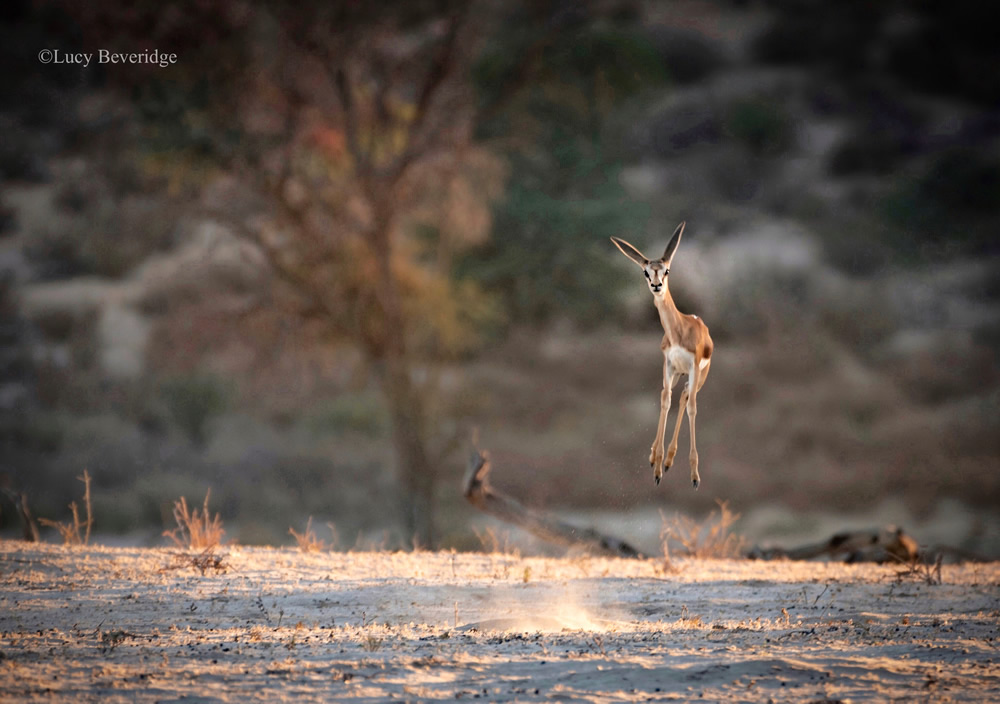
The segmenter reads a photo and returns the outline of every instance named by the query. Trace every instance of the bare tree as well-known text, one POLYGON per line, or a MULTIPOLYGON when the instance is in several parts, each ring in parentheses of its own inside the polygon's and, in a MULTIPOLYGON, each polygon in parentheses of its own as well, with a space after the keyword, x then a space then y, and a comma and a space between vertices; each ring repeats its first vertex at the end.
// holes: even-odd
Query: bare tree
POLYGON ((168 13, 157 3, 84 9, 72 2, 66 5, 94 46, 114 45, 119 37, 155 38, 160 52, 174 51, 184 60, 167 69, 127 65, 108 68, 113 81, 131 95, 168 92, 165 130, 184 132, 170 106, 183 105, 183 124, 198 124, 210 166, 234 175, 254 193, 252 208, 237 207, 221 198, 209 210, 230 222, 258 246, 283 301, 293 300, 296 320, 314 319, 331 335, 355 343, 379 382, 391 420, 391 436, 405 531, 419 545, 433 544, 434 498, 441 452, 431 440, 435 366, 450 354, 467 349, 480 319, 489 314, 488 298, 471 283, 454 280, 450 263, 461 248, 480 243, 490 233, 490 200, 500 195, 503 179, 501 161, 472 139, 476 125, 501 111, 504 101, 524 87, 558 25, 547 21, 560 3, 533 11, 544 30, 523 55, 515 57, 486 100, 476 95, 469 75, 480 46, 510 7, 490 0, 391 0, 379 3, 311 0, 293 5, 262 0, 253 2, 180 0, 168 13))
POLYGON ((396 4, 367 16, 350 4, 273 10, 283 60, 252 93, 253 101, 277 90, 282 130, 253 143, 255 151, 243 154, 243 170, 269 198, 275 219, 251 230, 272 271, 305 305, 305 313, 317 315, 358 342, 377 375, 389 409, 405 529, 415 543, 432 545, 437 462, 428 446, 428 389, 415 381, 415 367, 442 352, 442 339, 462 328, 462 301, 447 279, 447 260, 465 233, 447 232, 448 191, 464 178, 483 177, 471 139, 475 108, 467 78, 461 70, 469 54, 469 3, 434 4, 427 13, 396 4), (439 234, 429 263, 421 263, 408 232, 421 212, 439 234))

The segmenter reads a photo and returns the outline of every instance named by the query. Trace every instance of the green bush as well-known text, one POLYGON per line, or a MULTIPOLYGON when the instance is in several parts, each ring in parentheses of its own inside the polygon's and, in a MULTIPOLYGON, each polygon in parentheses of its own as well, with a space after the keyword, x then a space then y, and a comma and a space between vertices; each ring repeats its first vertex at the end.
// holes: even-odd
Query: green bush
POLYGON ((621 281, 608 237, 614 235, 634 238, 646 216, 645 208, 630 201, 620 183, 619 141, 606 135, 616 113, 627 100, 668 79, 662 58, 648 37, 631 25, 606 19, 566 25, 553 32, 541 22, 526 22, 524 17, 513 17, 509 30, 487 48, 474 67, 473 76, 485 105, 503 103, 503 111, 490 113, 478 127, 480 138, 495 139, 503 145, 512 176, 505 197, 495 206, 492 241, 465 256, 457 265, 456 275, 469 278, 504 301, 508 319, 536 323, 559 315, 583 325, 594 325, 616 312, 621 281), (497 99, 512 83, 518 85, 518 71, 527 69, 527 78, 514 95, 497 99), (539 52, 539 60, 524 68, 520 59, 530 52, 539 52))
POLYGON ((514 183, 494 214, 494 239, 485 246, 469 254, 460 264, 461 274, 475 279, 483 288, 501 293, 511 318, 531 322, 541 322, 556 316, 565 317, 585 326, 594 325, 617 313, 620 303, 618 295, 625 280, 620 274, 609 239, 609 235, 623 235, 636 230, 636 222, 645 217, 645 208, 638 204, 628 203, 613 181, 592 198, 576 200, 549 195, 521 184, 514 183))

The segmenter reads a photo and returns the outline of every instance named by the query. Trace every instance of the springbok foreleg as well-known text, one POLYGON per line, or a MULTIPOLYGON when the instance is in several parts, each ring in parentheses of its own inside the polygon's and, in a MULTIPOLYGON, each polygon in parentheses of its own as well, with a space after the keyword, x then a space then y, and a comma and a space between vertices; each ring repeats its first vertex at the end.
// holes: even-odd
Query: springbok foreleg
POLYGON ((686 384, 679 399, 677 418, 675 426, 670 444, 667 449, 664 467, 664 471, 668 470, 672 465, 677 449, 679 434, 689 396, 689 390, 686 384))
POLYGON ((660 413, 657 426, 657 431, 651 448, 650 463, 654 468, 654 480, 656 484, 660 483, 663 472, 665 426, 671 403, 672 388, 676 382, 676 377, 665 353, 664 366, 663 386, 660 399, 660 413))

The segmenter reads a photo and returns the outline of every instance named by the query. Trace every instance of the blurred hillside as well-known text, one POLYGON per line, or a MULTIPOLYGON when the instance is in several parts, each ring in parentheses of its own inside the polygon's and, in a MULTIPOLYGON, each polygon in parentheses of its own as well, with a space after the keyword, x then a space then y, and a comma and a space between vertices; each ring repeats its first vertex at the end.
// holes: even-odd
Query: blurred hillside
MULTIPOLYGON (((435 467, 439 545, 472 548, 481 518, 463 503, 458 489, 472 428, 493 455, 495 485, 531 505, 572 513, 706 513, 720 498, 747 516, 868 512, 895 501, 921 521, 944 505, 962 507, 962 546, 1000 554, 1000 366, 1000 111, 1000 56, 981 3, 615 2, 473 3, 454 83, 426 124, 434 136, 437 116, 468 115, 449 151, 429 152, 395 196, 400 274, 412 318, 410 375, 426 407, 426 445, 435 467), (616 234, 655 254, 681 219, 689 224, 671 271, 671 289, 680 309, 703 317, 717 345, 711 375, 699 398, 700 491, 671 473, 655 488, 646 462, 658 412, 661 330, 642 278, 607 240, 616 234)), ((371 270, 352 265, 348 223, 378 217, 360 196, 348 130, 310 39, 310 4, 288 14, 264 2, 82 11, 73 4, 14 2, 1 11, 0 277, 0 482, 29 496, 36 515, 63 518, 85 467, 94 478, 96 531, 158 542, 176 497, 199 501, 209 486, 232 540, 281 544, 310 517, 337 525, 341 545, 405 542, 393 500, 401 490, 382 360, 369 353, 363 291, 371 270), (338 264, 323 282, 339 318, 298 304, 277 273, 269 246, 308 263, 326 253, 338 264), (175 66, 42 65, 38 50, 93 51, 104 46, 178 53, 175 66), (292 233, 322 233, 294 250, 292 233), (311 198, 337 205, 309 209, 311 198)), ((376 94, 381 60, 433 71, 449 3, 388 4, 371 15, 334 3, 351 20, 334 37, 361 36, 373 80, 357 89, 361 99, 376 94)), ((376 104, 404 121, 421 109, 420 95, 406 88, 376 104)), ((14 514, 3 510, 3 528, 15 531, 14 514)), ((748 520, 761 537, 772 526, 748 520)), ((383 118, 362 112, 362 127, 383 118)))

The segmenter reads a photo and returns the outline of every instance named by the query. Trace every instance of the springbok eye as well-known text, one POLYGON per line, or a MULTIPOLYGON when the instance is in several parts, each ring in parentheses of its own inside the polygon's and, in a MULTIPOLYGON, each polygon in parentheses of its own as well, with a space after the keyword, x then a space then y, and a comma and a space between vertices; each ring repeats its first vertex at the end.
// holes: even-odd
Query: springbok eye
POLYGON ((648 271, 644 271, 644 274, 647 279, 650 279, 650 275, 648 271))

